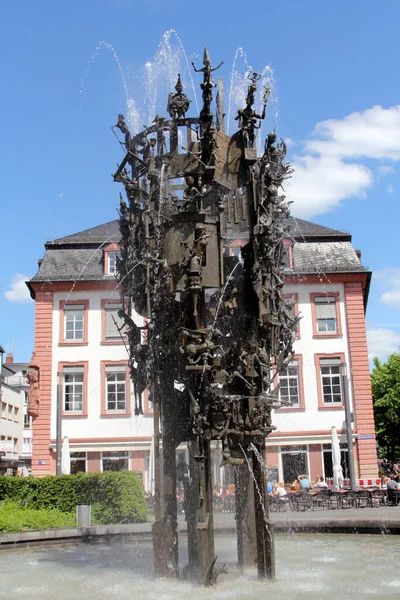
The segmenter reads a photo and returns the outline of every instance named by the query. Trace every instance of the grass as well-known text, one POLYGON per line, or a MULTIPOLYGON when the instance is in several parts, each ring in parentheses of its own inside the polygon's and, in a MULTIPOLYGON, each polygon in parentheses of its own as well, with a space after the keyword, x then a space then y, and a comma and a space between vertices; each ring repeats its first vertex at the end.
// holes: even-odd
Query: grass
POLYGON ((20 507, 17 502, 9 500, 0 503, 0 532, 6 533, 30 530, 46 529, 68 527, 72 527, 76 525, 76 517, 75 513, 64 513, 55 509, 43 509, 37 510, 20 507))

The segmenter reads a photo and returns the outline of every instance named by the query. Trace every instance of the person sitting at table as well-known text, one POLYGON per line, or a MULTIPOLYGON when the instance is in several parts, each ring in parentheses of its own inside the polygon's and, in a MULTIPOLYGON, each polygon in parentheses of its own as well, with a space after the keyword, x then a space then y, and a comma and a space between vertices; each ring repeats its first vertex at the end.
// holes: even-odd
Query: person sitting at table
POLYGON ((277 496, 279 497, 286 496, 287 494, 287 492, 285 488, 284 489, 284 484, 283 482, 279 482, 276 484, 274 484, 273 489, 273 496, 277 496))
POLYGON ((387 485, 389 480, 389 478, 384 475, 382 478, 381 489, 387 489, 387 485))
POLYGON ((387 485, 388 501, 391 502, 395 502, 396 506, 398 504, 400 497, 400 485, 397 483, 395 474, 392 473, 389 480, 388 479, 387 485))
POLYGON ((297 492, 301 491, 301 484, 300 479, 298 476, 293 483, 291 487, 292 491, 297 492))
POLYGON ((328 488, 328 486, 323 476, 320 476, 317 480, 316 485, 315 483, 315 488, 320 489, 324 488, 324 489, 328 488))
POLYGON ((393 469, 392 473, 396 482, 399 483, 400 481, 400 469, 398 465, 399 464, 393 464, 393 469))
POLYGON ((303 475, 300 480, 301 488, 302 491, 307 491, 311 489, 311 485, 308 475, 303 475))
POLYGON ((273 491, 273 485, 272 483, 268 478, 267 483, 267 490, 266 490, 268 495, 271 495, 273 491))

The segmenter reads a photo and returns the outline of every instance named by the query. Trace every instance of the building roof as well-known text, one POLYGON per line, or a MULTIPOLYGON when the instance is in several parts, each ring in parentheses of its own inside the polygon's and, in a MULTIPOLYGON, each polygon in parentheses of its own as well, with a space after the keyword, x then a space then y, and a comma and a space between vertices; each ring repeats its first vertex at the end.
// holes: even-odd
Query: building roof
MULTIPOLYGON (((114 275, 104 275, 104 259, 103 250, 106 245, 120 241, 121 237, 118 220, 114 220, 109 222, 74 234, 59 238, 45 244, 46 250, 44 258, 40 261, 38 273, 28 283, 43 282, 97 281, 114 279, 114 275)), ((351 237, 349 233, 336 230, 294 217, 289 217, 286 223, 288 230, 288 238, 293 240, 293 273, 331 273, 368 271, 362 265, 351 243, 351 237)))
POLYGON ((46 247, 57 246, 69 244, 77 245, 78 244, 97 244, 119 242, 121 238, 118 221, 114 220, 74 234, 73 234, 60 238, 54 240, 50 242, 46 243, 46 247))
POLYGON ((296 243, 293 246, 293 262, 294 272, 299 273, 312 273, 323 274, 327 273, 362 272, 366 272, 367 268, 362 265, 358 256, 350 241, 329 241, 325 242, 318 242, 296 243))

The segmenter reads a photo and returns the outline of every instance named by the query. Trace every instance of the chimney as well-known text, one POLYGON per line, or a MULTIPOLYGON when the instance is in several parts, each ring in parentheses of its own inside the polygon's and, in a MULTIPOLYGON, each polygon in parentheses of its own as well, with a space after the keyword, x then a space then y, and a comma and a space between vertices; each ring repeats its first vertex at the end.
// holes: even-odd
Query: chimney
POLYGON ((12 364, 14 362, 13 359, 13 354, 11 353, 7 353, 6 358, 6 364, 12 364))
POLYGON ((356 249, 355 252, 357 256, 361 263, 361 250, 356 249))

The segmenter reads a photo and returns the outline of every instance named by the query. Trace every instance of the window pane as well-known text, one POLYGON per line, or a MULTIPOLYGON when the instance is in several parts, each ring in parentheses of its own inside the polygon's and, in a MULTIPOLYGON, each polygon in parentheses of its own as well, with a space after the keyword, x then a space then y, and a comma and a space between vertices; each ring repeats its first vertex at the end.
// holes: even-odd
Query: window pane
POLYGON ((83 373, 81 372, 74 373, 69 371, 70 372, 64 373, 64 411, 69 412, 83 412, 83 373))
POLYGON ((111 411, 119 410, 123 411, 126 410, 126 372, 116 371, 118 372, 109 372, 109 366, 106 370, 107 392, 107 403, 106 410, 111 411))
MULTIPOLYGON (((340 376, 338 376, 339 366, 335 364, 329 364, 331 365, 321 366, 321 375, 322 385, 323 403, 341 403, 342 401, 340 376)), ((328 359, 324 362, 336 362, 336 359, 328 359)))
POLYGON ((66 340, 83 340, 83 335, 84 311, 80 309, 81 310, 65 310, 65 336, 64 336, 66 340))
POLYGON ((115 305, 111 307, 106 307, 106 330, 105 334, 106 338, 120 338, 120 334, 124 335, 125 331, 125 324, 123 320, 119 317, 118 312, 122 307, 121 305, 115 305))
POLYGON ((283 403, 295 406, 300 404, 299 392, 298 383, 298 365, 297 361, 293 361, 279 376, 280 382, 280 398, 283 403))

